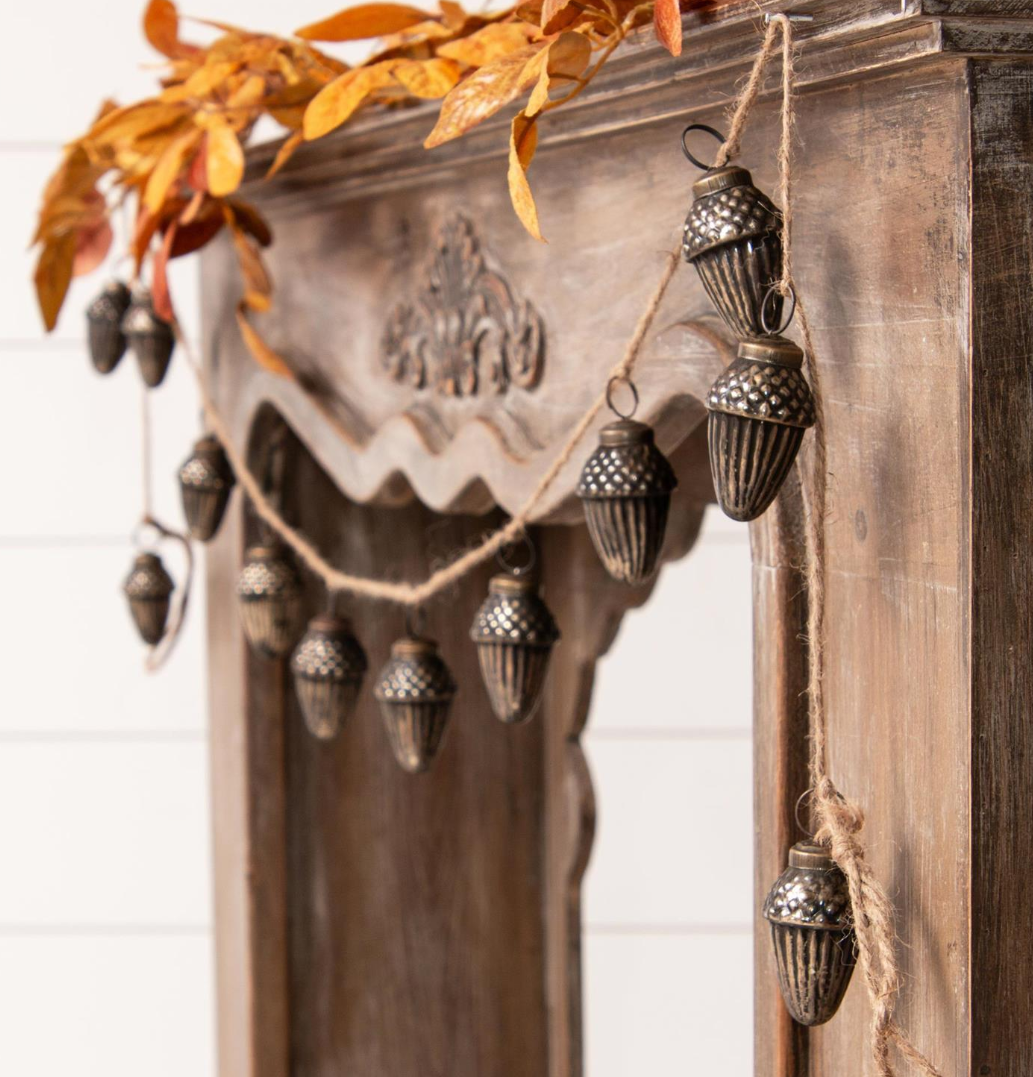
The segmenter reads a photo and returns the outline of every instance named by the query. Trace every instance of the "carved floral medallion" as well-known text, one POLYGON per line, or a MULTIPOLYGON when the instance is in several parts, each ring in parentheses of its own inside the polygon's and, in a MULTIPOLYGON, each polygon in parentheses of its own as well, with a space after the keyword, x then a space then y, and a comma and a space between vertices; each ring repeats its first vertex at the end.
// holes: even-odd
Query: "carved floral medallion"
POLYGON ((449 218, 438 231, 425 289, 414 302, 400 304, 389 317, 382 341, 382 366, 393 379, 401 383, 455 397, 504 392, 512 386, 523 389, 533 388, 541 378, 544 348, 543 326, 539 315, 528 301, 517 299, 505 278, 487 267, 472 225, 463 216, 449 218))

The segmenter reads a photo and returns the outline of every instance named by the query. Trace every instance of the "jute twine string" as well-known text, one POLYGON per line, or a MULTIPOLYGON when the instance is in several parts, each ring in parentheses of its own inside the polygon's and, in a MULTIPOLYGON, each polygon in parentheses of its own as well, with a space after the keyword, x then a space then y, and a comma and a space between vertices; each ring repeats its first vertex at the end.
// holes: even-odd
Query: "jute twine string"
MULTIPOLYGON (((792 253, 792 156, 794 117, 794 59, 791 21, 784 15, 772 16, 757 62, 762 66, 773 52, 776 33, 782 32, 782 90, 781 131, 778 160, 783 221, 783 264, 777 289, 784 297, 795 292, 796 309, 817 416, 812 442, 810 483, 803 483, 809 551, 808 568, 808 705, 811 754, 809 766, 816 840, 825 845, 848 880, 859 960, 872 1008, 871 1047, 879 1077, 894 1077, 895 1073, 889 1046, 894 1043, 907 1062, 926 1077, 942 1077, 934 1065, 921 1053, 893 1017, 901 979, 896 954, 893 905, 866 858, 865 848, 859 836, 865 820, 862 808, 839 793, 827 770, 828 725, 825 703, 826 522, 828 495, 827 441, 820 370, 806 307, 793 280, 792 253)), ((756 65, 746 88, 756 94, 759 82, 756 65)))

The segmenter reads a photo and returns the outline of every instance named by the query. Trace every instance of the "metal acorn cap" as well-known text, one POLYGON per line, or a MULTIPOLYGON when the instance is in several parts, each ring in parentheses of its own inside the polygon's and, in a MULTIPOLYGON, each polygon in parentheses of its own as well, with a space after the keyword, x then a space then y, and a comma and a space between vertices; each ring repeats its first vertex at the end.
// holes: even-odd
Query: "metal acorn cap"
POLYGON ((123 590, 128 599, 131 616, 142 639, 149 645, 156 645, 163 637, 170 607, 170 597, 174 588, 174 582, 165 569, 160 558, 155 553, 143 552, 136 557, 131 570, 123 586, 123 590))
POLYGON ((133 292, 130 306, 122 321, 122 330, 138 362, 143 379, 148 386, 154 388, 161 384, 167 371, 175 343, 172 327, 155 313, 150 290, 137 286, 133 292))
POLYGON ((122 329, 122 320, 130 305, 131 297, 128 287, 120 281, 112 280, 106 284, 100 294, 92 301, 86 312, 90 358, 96 369, 102 374, 107 374, 114 370, 126 350, 127 341, 122 329))
POLYGON ((495 714, 504 723, 528 722, 539 706, 552 647, 560 636, 555 620, 538 592, 536 584, 531 578, 509 574, 495 576, 490 581, 488 595, 476 614, 470 634, 477 647, 482 676, 495 714))
POLYGON ((439 749, 449 717, 451 704, 457 687, 450 671, 440 655, 435 641, 408 635, 394 643, 389 660, 381 670, 373 693, 379 703, 388 737, 396 759, 402 768, 411 774, 426 771, 439 749))
POLYGON ((211 435, 207 435, 196 442, 191 455, 180 468, 178 474, 185 517, 190 535, 196 540, 207 542, 215 535, 223 518, 235 480, 231 465, 218 439, 211 435))
POLYGON ((773 282, 778 278, 782 259, 781 214, 767 196, 754 186, 750 172, 738 166, 726 166, 709 171, 693 185, 694 201, 684 226, 683 253, 686 260, 694 264, 706 291, 729 327, 740 337, 760 335, 765 331, 762 310, 766 297, 771 324, 777 324, 782 315, 782 295, 768 294, 773 282))
POLYGON ((331 614, 321 614, 310 621, 306 633, 293 652, 291 667, 296 691, 307 727, 314 736, 323 740, 331 740, 354 711, 357 699, 368 665, 366 654, 354 635, 349 620, 331 614))
POLYGON ((738 356, 712 385, 707 398, 709 455, 714 483, 721 509, 734 520, 749 521, 758 518, 772 503, 793 465, 806 429, 816 421, 813 397, 801 370, 803 352, 792 342, 779 336, 740 343, 738 356))
POLYGON ((802 1025, 811 1026, 825 1023, 835 1014, 846 992, 855 964, 855 944, 847 879, 824 847, 810 842, 800 842, 790 849, 787 867, 775 883, 764 902, 763 914, 770 923, 781 993, 792 1018, 802 1025))
POLYGON ((598 554, 610 575, 622 582, 637 584, 648 580, 655 572, 665 533, 671 493, 677 486, 677 480, 668 461, 655 445, 653 430, 648 425, 626 418, 609 424, 601 429, 599 445, 584 466, 577 490, 582 501, 590 534, 598 554))
POLYGON ((301 579, 286 547, 276 542, 249 547, 245 553, 244 564, 238 577, 237 594, 244 632, 250 644, 258 653, 270 658, 280 658, 289 654, 300 634, 303 614, 301 579))

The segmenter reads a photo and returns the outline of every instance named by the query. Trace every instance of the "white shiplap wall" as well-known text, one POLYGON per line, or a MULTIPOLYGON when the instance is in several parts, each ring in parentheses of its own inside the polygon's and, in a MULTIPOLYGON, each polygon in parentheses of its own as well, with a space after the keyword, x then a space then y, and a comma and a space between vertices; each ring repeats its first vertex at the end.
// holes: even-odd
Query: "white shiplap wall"
MULTIPOLYGON (((201 594, 196 595, 185 637, 165 672, 147 678, 119 588, 133 552, 126 538, 140 510, 139 384, 130 358, 108 379, 93 375, 82 346, 82 311, 103 275, 75 284, 58 332, 44 339, 30 288, 31 257, 25 253, 40 192, 64 141, 83 128, 104 96, 127 100, 150 91, 153 75, 137 66, 154 61, 138 32, 139 0, 112 0, 102 8, 64 0, 5 10, 4 38, 27 46, 7 49, 0 71, 0 183, 0 393, 6 404, 0 430, 0 577, 4 582, 0 622, 0 1029, 0 1073, 28 1077, 137 1077, 214 1077, 210 881, 201 594)), ((701 542, 686 561, 667 569, 650 605, 629 615, 611 654, 601 666, 586 743, 598 794, 600 826, 584 894, 588 1077, 668 1076, 714 1068, 745 1077, 750 1065, 750 690, 748 553, 744 532, 711 514, 701 542)), ((155 430, 154 473, 159 515, 179 519, 172 474, 196 433, 196 409, 187 373, 174 362, 168 381, 152 398, 155 430)), ((203 15, 285 32, 334 8, 324 0, 250 0, 245 18, 236 0, 205 0, 203 15)), ((188 261, 177 265, 174 288, 185 323, 197 325, 196 271, 188 261)))

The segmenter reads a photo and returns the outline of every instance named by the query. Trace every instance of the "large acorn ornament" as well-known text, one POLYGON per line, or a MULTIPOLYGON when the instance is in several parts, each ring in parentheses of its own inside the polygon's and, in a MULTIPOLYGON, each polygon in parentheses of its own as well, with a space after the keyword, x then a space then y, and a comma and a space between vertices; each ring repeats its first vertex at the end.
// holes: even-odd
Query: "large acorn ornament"
POLYGON ((206 543, 215 535, 222 521, 235 481, 231 465, 218 439, 211 435, 207 435, 196 442, 191 455, 180 468, 178 474, 185 517, 191 538, 206 543))
POLYGON ((170 607, 170 597, 174 588, 173 580, 165 569, 159 556, 150 552, 143 552, 137 556, 123 587, 129 603, 130 612, 139 634, 146 644, 154 646, 161 640, 164 634, 170 607))
POLYGON ((310 620, 306 633, 293 652, 291 667, 296 691, 307 727, 314 736, 322 740, 333 739, 354 710, 363 679, 368 667, 366 654, 354 635, 349 621, 328 612, 310 620))
POLYGON ((781 316, 783 299, 780 295, 769 296, 771 285, 780 276, 782 256, 782 216, 771 200, 754 185, 750 171, 732 164, 710 169, 688 151, 684 137, 694 130, 702 130, 724 141, 721 133, 704 125, 690 125, 683 133, 682 146, 688 159, 707 172, 693 186, 694 201, 684 225, 683 253, 686 260, 695 266, 706 291, 728 326, 741 338, 764 333, 764 305, 773 324, 777 324, 781 316))
POLYGON ((489 594, 477 612, 470 634, 476 645, 483 679, 494 713, 504 723, 519 723, 527 721, 533 716, 541 701, 545 677, 552 648, 560 634, 553 616, 540 596, 535 581, 524 575, 509 574, 493 576, 489 584, 489 594))
POLYGON ((251 646, 259 653, 268 658, 281 658, 290 653, 301 632, 302 616, 302 581, 287 548, 276 541, 247 548, 237 585, 237 594, 244 632, 251 646))
POLYGON ((155 313, 151 294, 148 289, 139 286, 134 289, 130 306, 122 322, 122 330, 138 362, 141 374, 146 384, 153 389, 161 384, 167 371, 175 343, 172 327, 155 313))
POLYGON ((801 369, 804 354, 796 344, 780 336, 741 342, 737 357, 712 385, 707 398, 709 455, 715 488, 722 510, 734 520, 749 521, 758 518, 772 503, 792 467, 807 428, 814 424, 816 415, 812 394, 801 369))
POLYGON ((122 322, 132 300, 128 287, 119 280, 111 280, 88 307, 86 312, 90 358, 96 369, 102 374, 108 374, 117 366, 127 348, 127 341, 122 329, 122 322))
POLYGON ((374 694, 379 703, 388 737, 396 759, 403 769, 410 773, 419 773, 427 770, 440 747, 449 717, 452 699, 458 689, 452 675, 439 653, 436 642, 412 634, 394 642, 389 660, 380 672, 374 694))
MULTIPOLYGON (((607 400, 619 419, 602 428, 598 446, 584 466, 576 492, 582 501, 591 538, 598 554, 607 570, 616 580, 630 584, 641 584, 655 573, 665 534, 671 494, 678 484, 667 458, 656 448, 652 427, 631 418, 631 414, 623 415, 612 405, 611 394, 615 378, 607 388, 607 400)), ((629 382, 637 407, 638 397, 634 386, 629 382)))
POLYGON ((810 842, 799 842, 790 849, 787 867, 774 884, 764 903, 763 914, 770 923, 781 993, 793 1020, 810 1027, 825 1023, 835 1014, 846 992, 855 964, 855 944, 847 879, 824 847, 810 842))

